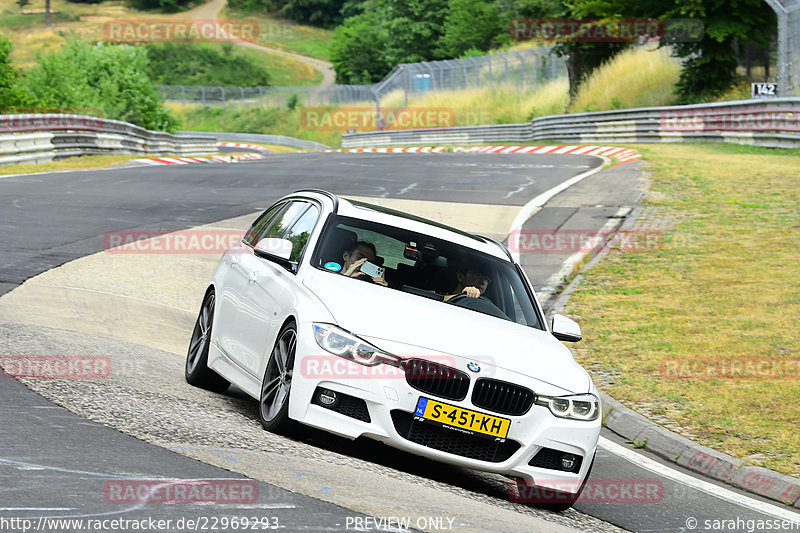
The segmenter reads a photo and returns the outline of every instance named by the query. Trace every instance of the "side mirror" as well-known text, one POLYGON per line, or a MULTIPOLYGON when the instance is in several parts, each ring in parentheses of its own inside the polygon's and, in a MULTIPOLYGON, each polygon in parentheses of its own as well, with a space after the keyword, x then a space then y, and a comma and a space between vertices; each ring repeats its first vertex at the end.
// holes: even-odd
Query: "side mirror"
POLYGON ((291 255, 293 246, 291 241, 285 239, 275 238, 264 238, 257 243, 254 249, 256 255, 269 259, 274 259, 276 258, 288 261, 291 255))
POLYGON ((578 342, 583 338, 579 324, 573 320, 561 314, 554 314, 551 320, 551 330, 553 335, 559 340, 569 342, 578 342))

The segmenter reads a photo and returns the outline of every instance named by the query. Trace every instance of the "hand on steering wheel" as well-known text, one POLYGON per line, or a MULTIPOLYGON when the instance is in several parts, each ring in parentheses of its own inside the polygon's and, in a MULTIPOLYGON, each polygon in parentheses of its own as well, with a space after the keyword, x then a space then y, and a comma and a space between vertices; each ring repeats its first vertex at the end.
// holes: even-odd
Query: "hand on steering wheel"
POLYGON ((480 290, 474 287, 470 286, 465 288, 461 293, 451 297, 447 300, 449 304, 450 303, 461 301, 467 298, 471 298, 487 300, 489 299, 481 295, 480 290))

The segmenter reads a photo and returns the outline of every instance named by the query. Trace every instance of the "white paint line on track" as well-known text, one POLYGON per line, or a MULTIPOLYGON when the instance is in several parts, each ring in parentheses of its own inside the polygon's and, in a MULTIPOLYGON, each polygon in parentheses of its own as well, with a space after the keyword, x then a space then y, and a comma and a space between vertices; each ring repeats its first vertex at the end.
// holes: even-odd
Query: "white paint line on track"
MULTIPOLYGON (((222 504, 216 503, 215 506, 219 506, 224 508, 235 509, 294 509, 298 507, 292 504, 280 503, 251 504, 240 505, 236 504, 222 504)), ((196 505, 209 505, 204 503, 193 504, 196 505)))
POLYGON ((601 436, 599 440, 599 446, 605 450, 626 460, 635 465, 654 473, 699 490, 707 494, 752 510, 784 520, 794 521, 800 523, 800 513, 795 512, 771 505, 725 488, 678 471, 622 446, 606 438, 601 436))
POLYGON ((144 302, 170 308, 185 313, 193 314, 195 312, 183 308, 157 301, 126 295, 119 294, 106 291, 91 289, 76 287, 57 285, 46 285, 42 284, 41 286, 69 290, 98 294, 144 302))
POLYGON ((0 512, 5 512, 28 511, 70 511, 76 508, 56 507, 0 507, 0 512))
MULTIPOLYGON (((558 271, 550 276, 544 284, 548 286, 555 286, 559 284, 563 278, 568 278, 572 273, 575 264, 582 260, 584 256, 596 247, 593 237, 586 249, 582 248, 568 257, 563 263, 558 271)), ((608 220, 593 236, 607 235, 613 227, 619 223, 619 219, 630 213, 632 209, 628 207, 622 207, 615 213, 614 217, 608 220)))
POLYGON ((519 233, 524 223, 548 201, 553 197, 571 186, 592 175, 603 170, 604 167, 610 163, 609 159, 602 156, 595 156, 603 159, 604 164, 600 165, 595 168, 571 178, 548 190, 535 197, 525 204, 520 210, 511 225, 509 233, 509 248, 517 251, 510 251, 516 263, 520 261, 519 244, 519 233), (518 240, 512 245, 510 239, 518 240))

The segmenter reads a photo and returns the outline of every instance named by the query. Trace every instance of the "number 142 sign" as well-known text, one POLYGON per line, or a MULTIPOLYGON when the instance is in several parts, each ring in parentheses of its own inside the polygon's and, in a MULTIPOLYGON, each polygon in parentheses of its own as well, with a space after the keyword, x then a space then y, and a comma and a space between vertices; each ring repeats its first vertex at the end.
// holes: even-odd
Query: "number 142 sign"
POLYGON ((776 97, 778 94, 777 88, 777 83, 751 83, 752 98, 763 98, 776 97))

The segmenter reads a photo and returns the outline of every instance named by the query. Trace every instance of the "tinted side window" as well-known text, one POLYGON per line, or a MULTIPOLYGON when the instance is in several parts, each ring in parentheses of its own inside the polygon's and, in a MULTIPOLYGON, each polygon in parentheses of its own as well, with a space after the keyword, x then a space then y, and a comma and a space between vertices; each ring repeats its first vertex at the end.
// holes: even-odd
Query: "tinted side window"
POLYGON ((269 227, 259 235, 258 240, 266 238, 282 238, 288 229, 300 214, 306 210, 310 204, 305 202, 294 201, 289 203, 288 207, 277 216, 269 227))
POLYGON ((311 205, 302 215, 286 234, 284 238, 292 242, 292 251, 290 257, 290 261, 297 262, 300 258, 310 235, 319 217, 319 209, 315 206, 311 205))
POLYGON ((259 234, 265 229, 280 210, 286 206, 285 202, 274 206, 261 215, 253 224, 249 229, 243 238, 243 241, 251 246, 255 246, 258 242, 259 234))

